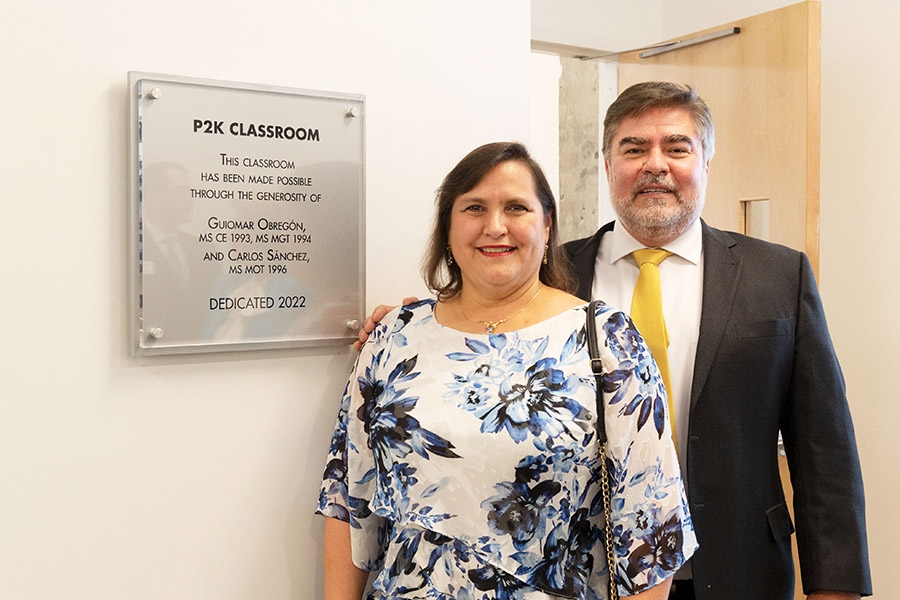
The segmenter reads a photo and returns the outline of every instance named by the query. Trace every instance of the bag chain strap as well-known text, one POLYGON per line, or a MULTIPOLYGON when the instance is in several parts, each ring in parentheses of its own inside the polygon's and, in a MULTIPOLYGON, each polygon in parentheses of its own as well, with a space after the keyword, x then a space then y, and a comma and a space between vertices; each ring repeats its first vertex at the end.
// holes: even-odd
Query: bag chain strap
POLYGON ((611 493, 608 468, 606 458, 607 437, 605 427, 605 413, 602 398, 602 381, 603 369, 602 362, 599 356, 599 346, 596 333, 596 309, 598 301, 592 301, 589 305, 587 312, 586 323, 588 343, 591 359, 591 365, 596 381, 597 433, 600 442, 601 484, 601 490, 603 495, 606 544, 606 552, 609 574, 609 600, 618 600, 618 588, 614 580, 615 564, 615 554, 612 539, 613 530, 611 522, 611 493))

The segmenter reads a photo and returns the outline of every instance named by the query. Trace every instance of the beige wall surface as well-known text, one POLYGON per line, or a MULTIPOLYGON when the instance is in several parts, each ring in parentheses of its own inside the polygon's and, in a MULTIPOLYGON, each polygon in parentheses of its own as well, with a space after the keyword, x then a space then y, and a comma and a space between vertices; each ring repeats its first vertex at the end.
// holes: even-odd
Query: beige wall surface
POLYGON ((0 396, 0 598, 12 600, 318 600, 321 596, 321 519, 312 514, 337 404, 354 356, 349 346, 131 359, 127 334, 127 71, 137 71, 366 95, 367 298, 370 306, 425 292, 417 271, 435 190, 444 174, 472 147, 496 139, 529 139, 530 11, 520 1, 429 3, 406 0, 384 4, 360 0, 233 3, 194 1, 68 3, 39 1, 10 4, 0 26, 0 65, 4 92, 0 100, 0 254, 2 261, 3 392, 0 396))

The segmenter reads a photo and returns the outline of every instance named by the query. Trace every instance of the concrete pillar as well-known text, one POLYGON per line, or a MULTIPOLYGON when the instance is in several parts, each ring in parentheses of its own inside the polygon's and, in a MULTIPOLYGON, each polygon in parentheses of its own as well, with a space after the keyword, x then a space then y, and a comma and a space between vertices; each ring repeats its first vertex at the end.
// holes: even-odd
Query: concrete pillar
POLYGON ((575 58, 561 57, 562 68, 559 87, 559 141, 560 235, 562 242, 591 235, 599 228, 598 216, 599 174, 600 155, 599 78, 598 62, 584 61, 575 58))

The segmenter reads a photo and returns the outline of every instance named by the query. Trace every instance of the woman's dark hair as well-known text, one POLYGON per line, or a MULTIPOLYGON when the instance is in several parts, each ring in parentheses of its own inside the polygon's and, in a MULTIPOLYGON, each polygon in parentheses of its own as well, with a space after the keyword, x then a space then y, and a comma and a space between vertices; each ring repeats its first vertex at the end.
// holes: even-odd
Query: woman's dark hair
POLYGON ((542 283, 571 293, 574 289, 574 281, 570 272, 568 259, 559 245, 558 222, 555 200, 546 178, 540 166, 530 155, 524 145, 514 142, 495 142, 478 147, 463 158, 446 176, 436 195, 436 209, 430 241, 426 250, 422 268, 422 274, 427 286, 442 300, 452 297, 459 292, 462 286, 462 279, 459 267, 455 262, 448 264, 449 233, 452 208, 455 201, 459 196, 472 190, 487 173, 496 166, 507 161, 519 161, 529 169, 533 176, 536 192, 545 215, 550 217, 551 223, 548 244, 548 264, 541 264, 539 276, 542 283))

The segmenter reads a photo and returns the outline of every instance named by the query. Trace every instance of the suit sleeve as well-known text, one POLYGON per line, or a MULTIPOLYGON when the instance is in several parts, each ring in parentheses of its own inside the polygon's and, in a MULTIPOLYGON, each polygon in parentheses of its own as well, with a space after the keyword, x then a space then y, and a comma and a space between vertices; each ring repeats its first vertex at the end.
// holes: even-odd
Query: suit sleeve
POLYGON ((846 591, 871 595, 865 520, 865 505, 861 470, 842 372, 829 335, 823 308, 808 258, 802 254, 793 370, 790 401, 786 407, 781 426, 794 492, 794 508, 803 587, 806 594, 816 590, 846 591))

